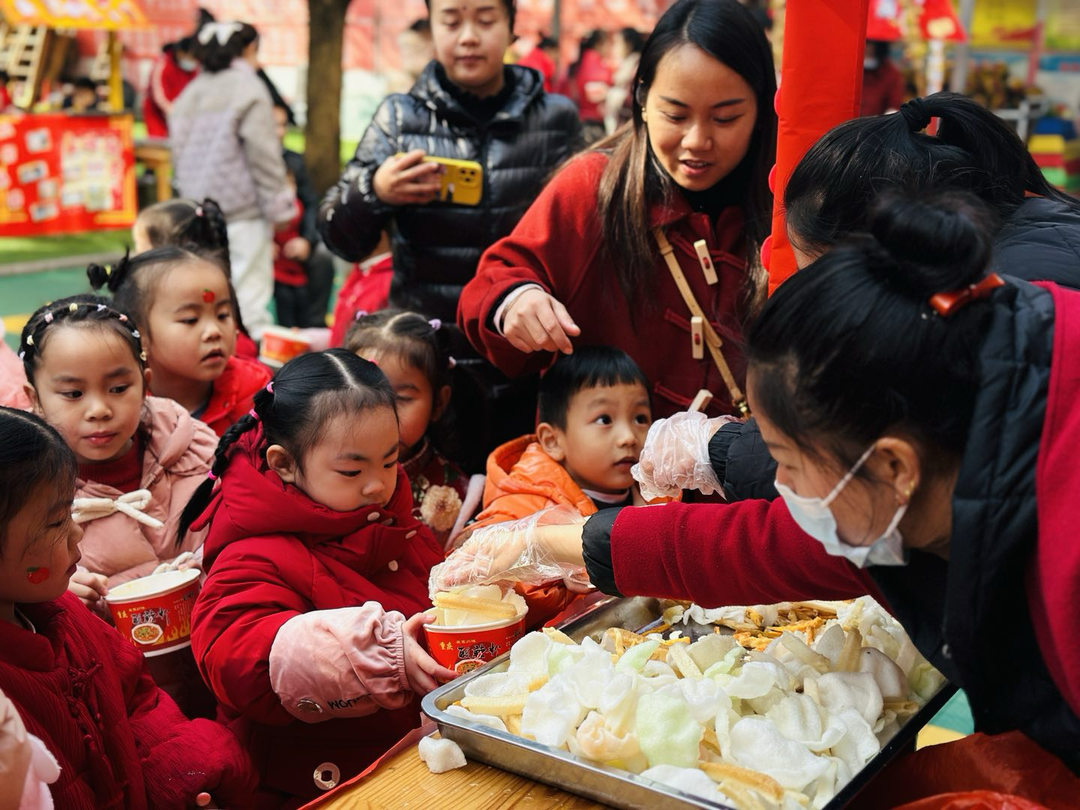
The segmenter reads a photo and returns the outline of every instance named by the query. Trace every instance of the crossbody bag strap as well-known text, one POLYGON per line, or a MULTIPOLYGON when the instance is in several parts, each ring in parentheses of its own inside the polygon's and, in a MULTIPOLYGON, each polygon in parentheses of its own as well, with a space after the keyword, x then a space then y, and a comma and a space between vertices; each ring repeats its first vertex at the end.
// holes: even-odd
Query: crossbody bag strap
POLYGON ((749 416, 749 408, 745 396, 738 385, 721 351, 722 341, 696 300, 687 280, 674 255, 674 251, 662 228, 656 227, 652 232, 672 277, 691 314, 702 319, 706 345, 731 397, 733 403, 744 416, 749 416))

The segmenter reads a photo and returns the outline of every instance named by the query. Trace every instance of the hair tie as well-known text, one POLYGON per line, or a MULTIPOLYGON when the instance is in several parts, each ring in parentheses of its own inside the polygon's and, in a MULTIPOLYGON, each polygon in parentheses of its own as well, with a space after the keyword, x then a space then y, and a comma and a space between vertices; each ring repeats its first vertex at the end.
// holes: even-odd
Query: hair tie
POLYGON ((139 357, 140 361, 145 364, 147 361, 147 354, 145 350, 144 350, 140 352, 139 357))
POLYGON ((98 303, 96 312, 102 312, 106 310, 107 306, 104 304, 99 304, 98 303))
POLYGON ((43 319, 45 323, 52 323, 54 319, 54 314, 50 311, 45 313, 43 319))
POLYGON ((366 310, 357 310, 354 316, 354 321, 357 321, 369 314, 366 310))
POLYGON ((131 333, 133 337, 137 339, 141 339, 141 335, 139 331, 137 329, 133 329, 131 333))
POLYGON ((207 474, 207 478, 213 481, 217 479, 217 477, 214 472, 211 469, 207 474))
POLYGON ((940 317, 949 317, 971 301, 988 297, 994 289, 1005 285, 1005 281, 995 273, 991 273, 978 282, 961 289, 952 291, 937 293, 930 298, 928 303, 940 317))
POLYGON ((930 125, 932 117, 925 102, 922 98, 913 98, 900 106, 899 112, 905 120, 912 132, 920 132, 925 129, 930 125))
POLYGON ((29 346, 34 346, 34 342, 33 335, 31 334, 27 336, 26 341, 26 345, 29 346))
POLYGON ((106 264, 103 268, 105 276, 107 277, 111 276, 112 271, 112 267, 110 264, 106 264))
POLYGON ((26 352, 24 351, 20 351, 18 356, 20 360, 25 360, 26 352))
POLYGON ((265 389, 268 393, 273 394, 273 384, 272 379, 271 381, 267 383, 265 389))
POLYGON ((71 313, 73 313, 77 312, 78 308, 78 304, 73 302, 74 303, 69 304, 68 309, 71 313))
POLYGON ((257 421, 261 421, 261 419, 253 407, 249 412, 248 416, 250 416, 257 421))
POLYGON ((435 318, 428 321, 429 324, 434 331, 438 331, 442 325, 441 319, 435 318))
POLYGON ((204 213, 203 207, 200 205, 195 206, 195 217, 203 217, 204 213))
POLYGON ((453 369, 456 367, 457 363, 456 359, 452 356, 448 356, 448 368, 453 369))
POLYGON ((225 47, 233 35, 243 29, 242 24, 234 21, 228 22, 215 22, 217 21, 204 24, 197 33, 196 37, 200 44, 204 46, 208 45, 212 39, 216 39, 219 46, 225 47))

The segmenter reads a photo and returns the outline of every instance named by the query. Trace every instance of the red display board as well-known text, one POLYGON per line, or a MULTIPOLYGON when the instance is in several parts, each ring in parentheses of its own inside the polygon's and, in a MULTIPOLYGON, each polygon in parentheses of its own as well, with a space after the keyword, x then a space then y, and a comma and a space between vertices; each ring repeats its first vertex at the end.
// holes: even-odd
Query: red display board
POLYGON ((0 236, 32 236, 131 227, 137 214, 131 116, 72 116, 60 114, 0 116, 0 236))

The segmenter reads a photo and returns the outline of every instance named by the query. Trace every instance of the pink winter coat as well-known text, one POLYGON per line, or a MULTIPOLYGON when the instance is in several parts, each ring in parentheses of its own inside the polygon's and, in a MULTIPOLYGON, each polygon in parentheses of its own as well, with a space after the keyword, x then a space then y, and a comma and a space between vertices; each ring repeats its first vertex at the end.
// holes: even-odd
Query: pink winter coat
MULTIPOLYGON (((218 441, 216 433, 172 400, 147 396, 141 426, 146 443, 140 487, 151 493, 150 503, 141 511, 164 524, 161 529, 148 526, 120 512, 83 523, 82 565, 92 572, 107 575, 109 587, 149 574, 159 563, 172 559, 184 551, 193 551, 201 546, 205 532, 189 532, 179 547, 175 543, 178 520, 185 506, 197 487, 206 479, 218 441)), ((96 482, 78 479, 76 498, 119 498, 123 493, 113 487, 96 482)))

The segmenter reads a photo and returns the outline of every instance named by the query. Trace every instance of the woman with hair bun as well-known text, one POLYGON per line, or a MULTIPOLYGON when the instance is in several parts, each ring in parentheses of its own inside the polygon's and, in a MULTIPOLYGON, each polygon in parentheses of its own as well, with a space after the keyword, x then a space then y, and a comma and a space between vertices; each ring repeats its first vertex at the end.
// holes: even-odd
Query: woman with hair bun
POLYGON ((226 218, 232 278, 243 319, 256 341, 273 321, 267 308, 273 293, 272 226, 290 221, 295 215, 296 197, 286 178, 286 169, 275 127, 270 94, 257 73, 258 34, 252 26, 238 22, 206 22, 195 36, 195 54, 203 69, 174 102, 169 124, 176 183, 182 196, 197 200, 209 197, 217 201, 226 218))
POLYGON ((1080 783, 1080 642, 1075 621, 1075 598, 1080 589, 1080 546, 1075 542, 1080 476, 1074 453, 1080 438, 1080 378, 1074 357, 1080 349, 1080 291, 1004 278, 990 270, 992 245, 985 208, 972 196, 953 193, 930 200, 891 196, 874 205, 866 220, 870 234, 840 244, 782 284, 747 333, 748 395, 764 441, 775 460, 779 499, 600 511, 583 525, 524 530, 495 527, 475 533, 433 581, 432 588, 496 578, 516 565, 520 554, 585 565, 593 584, 606 593, 687 599, 712 606, 874 594, 898 618, 923 656, 969 696, 978 735, 918 757, 875 806, 894 806, 928 791, 983 788, 1021 794, 1053 806, 1072 806, 1080 783))

